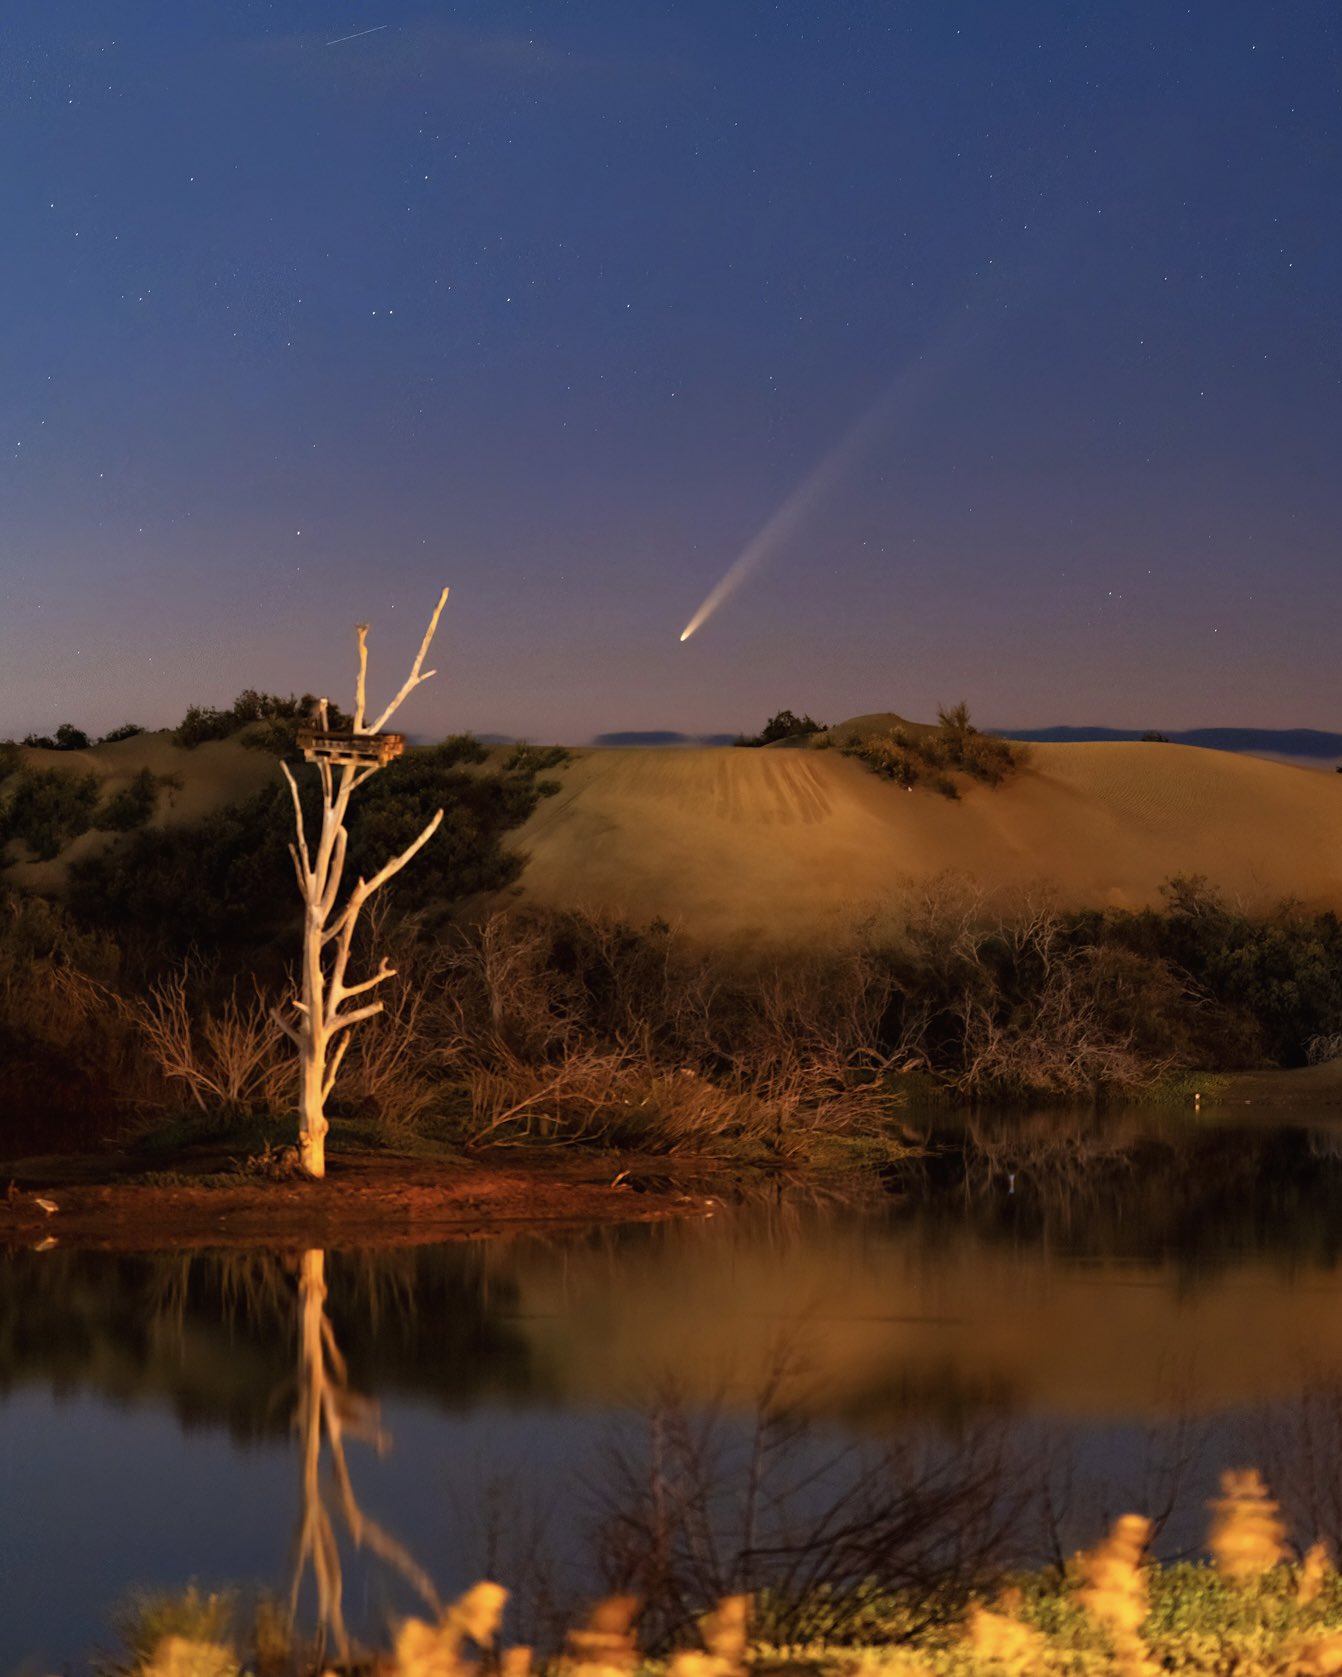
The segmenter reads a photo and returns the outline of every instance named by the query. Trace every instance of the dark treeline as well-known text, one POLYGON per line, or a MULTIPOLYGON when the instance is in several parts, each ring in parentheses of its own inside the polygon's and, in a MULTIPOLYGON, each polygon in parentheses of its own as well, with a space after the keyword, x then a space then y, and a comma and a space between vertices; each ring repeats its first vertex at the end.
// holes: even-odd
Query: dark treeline
MULTIPOLYGON (((372 932, 401 975, 385 1014, 359 1032, 331 1105, 334 1115, 367 1119, 390 1135, 427 1123, 463 1140, 540 1138, 807 1157, 836 1135, 884 1134, 892 1095, 917 1085, 969 1099, 1125 1097, 1181 1072, 1302 1064, 1342 1031, 1342 931, 1335 916, 1287 905, 1260 919, 1239 913, 1197 880, 1174 881, 1158 910, 1067 913, 1045 903, 994 903, 947 885, 925 892, 896 932, 844 951, 780 951, 746 960, 700 947, 659 924, 637 928, 585 914, 515 906, 462 916, 464 884, 485 897, 515 877, 519 860, 500 840, 538 796, 534 776, 504 772, 478 777, 412 760, 402 783, 391 769, 365 813, 382 852, 452 788, 452 815, 440 855, 427 854, 414 898, 393 899, 372 932)), ((148 832, 74 869, 66 905, 10 892, 0 900, 0 1092, 10 1113, 109 1113, 195 1107, 198 1116, 279 1113, 291 1104, 291 1054, 270 1023, 292 950, 296 902, 290 897, 283 809, 268 795, 226 812, 200 831, 148 832)))

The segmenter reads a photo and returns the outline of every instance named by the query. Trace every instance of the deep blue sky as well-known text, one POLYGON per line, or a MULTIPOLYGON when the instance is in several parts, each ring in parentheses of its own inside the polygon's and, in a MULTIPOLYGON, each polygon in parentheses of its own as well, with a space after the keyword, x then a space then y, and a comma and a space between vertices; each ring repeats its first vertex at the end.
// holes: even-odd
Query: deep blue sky
POLYGON ((49 0, 8 14, 0 41, 0 730, 164 722, 250 685, 348 694, 352 623, 372 619, 374 689, 396 682, 440 583, 453 586, 433 683, 402 716, 414 733, 467 727, 574 740, 611 728, 735 729, 790 704, 829 719, 880 707, 920 716, 963 696, 984 723, 1338 725, 1342 403, 1342 14, 1332 0, 912 3, 591 0, 522 4, 317 0, 49 0), (877 398, 894 395, 737 594, 684 646, 677 635, 724 569, 877 398))

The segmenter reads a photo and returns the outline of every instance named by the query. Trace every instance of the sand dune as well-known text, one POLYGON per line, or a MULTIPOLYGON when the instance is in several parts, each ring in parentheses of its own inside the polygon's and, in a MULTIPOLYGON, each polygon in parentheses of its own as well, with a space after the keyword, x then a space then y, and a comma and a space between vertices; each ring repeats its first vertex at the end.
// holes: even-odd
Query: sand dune
MULTIPOLYGON (((24 750, 24 768, 53 769, 68 775, 95 774, 101 801, 125 788, 145 767, 170 782, 161 788, 152 826, 168 827, 199 822, 227 804, 243 800, 279 778, 278 758, 266 752, 245 748, 232 741, 211 741, 189 750, 174 745, 168 732, 153 732, 79 751, 24 750)), ((116 841, 105 833, 90 830, 76 839, 52 862, 16 862, 4 871, 6 879, 25 888, 41 891, 60 890, 69 864, 116 841)))
MULTIPOLYGON (((1253 758, 1170 744, 1105 742, 1033 745, 1027 767, 997 791, 965 781, 959 802, 922 789, 907 792, 833 750, 712 748, 579 750, 559 775, 561 788, 510 841, 529 858, 521 880, 522 897, 557 906, 582 905, 644 921, 659 916, 695 935, 718 941, 842 940, 867 920, 898 913, 910 887, 947 873, 969 877, 986 889, 1050 886, 1063 903, 1133 907, 1158 900, 1160 884, 1176 873, 1200 873, 1252 909, 1287 897, 1342 908, 1342 777, 1253 758)), ((106 796, 146 766, 181 783, 163 792, 154 824, 191 823, 277 779, 276 758, 226 741, 183 751, 158 733, 77 753, 26 752, 33 765, 96 773, 106 796)), ((18 863, 6 871, 10 881, 42 890, 59 889, 68 861, 115 839, 90 831, 51 863, 18 863)))
POLYGON ((834 751, 713 749, 587 751, 563 772, 563 792, 539 809, 514 840, 529 857, 521 886, 535 901, 596 907, 642 920, 660 915, 695 935, 728 940, 844 936, 866 918, 896 912, 909 887, 947 872, 968 876, 987 888, 1050 885, 1064 903, 1135 907, 1158 900, 1160 884, 1174 874, 1201 873, 1249 907, 1264 907, 1286 896, 1342 908, 1342 778, 1189 746, 1107 743, 1033 746, 1028 766, 997 791, 968 783, 958 803, 924 790, 904 791, 834 751))

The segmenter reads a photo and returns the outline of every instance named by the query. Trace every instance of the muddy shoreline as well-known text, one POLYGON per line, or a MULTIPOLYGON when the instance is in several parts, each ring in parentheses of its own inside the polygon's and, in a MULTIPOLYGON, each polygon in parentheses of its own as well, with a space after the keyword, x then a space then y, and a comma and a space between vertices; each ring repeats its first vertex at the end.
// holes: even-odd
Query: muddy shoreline
POLYGON ((462 1161, 381 1154, 333 1157, 323 1182, 239 1178, 236 1185, 192 1183, 200 1164, 175 1183, 144 1182, 144 1159, 133 1165, 102 1159, 44 1158, 0 1163, 0 1246, 33 1248, 48 1240, 65 1246, 122 1251, 262 1245, 283 1248, 407 1245, 477 1237, 512 1229, 569 1227, 708 1215, 715 1204, 702 1169, 671 1177, 664 1162, 621 1157, 488 1157, 462 1161))

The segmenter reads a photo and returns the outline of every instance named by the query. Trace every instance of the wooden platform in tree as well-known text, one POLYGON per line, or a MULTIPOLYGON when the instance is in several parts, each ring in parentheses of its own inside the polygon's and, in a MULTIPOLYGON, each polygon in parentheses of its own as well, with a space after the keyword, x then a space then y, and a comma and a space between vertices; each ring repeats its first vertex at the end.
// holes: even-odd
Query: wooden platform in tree
POLYGON ((373 764, 383 766, 402 755, 405 747, 405 735, 389 732, 366 734, 308 729, 297 732, 297 743, 307 761, 362 766, 373 764))

